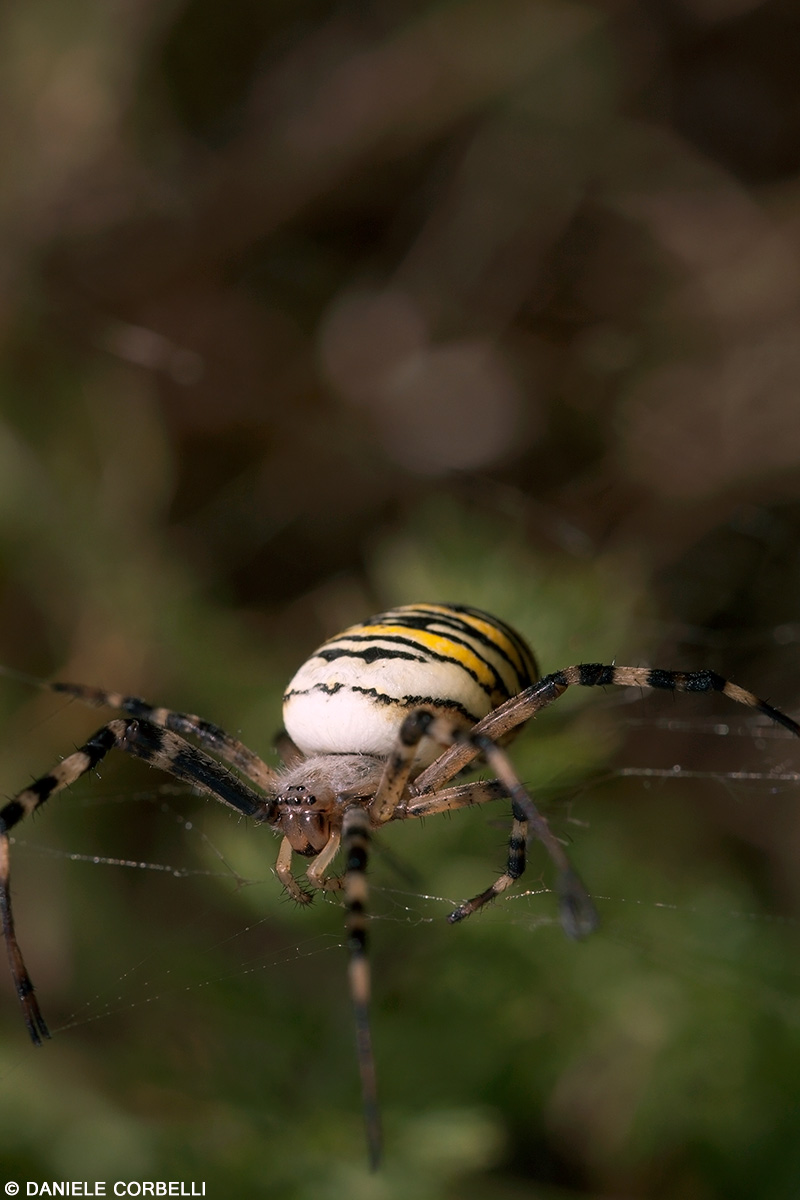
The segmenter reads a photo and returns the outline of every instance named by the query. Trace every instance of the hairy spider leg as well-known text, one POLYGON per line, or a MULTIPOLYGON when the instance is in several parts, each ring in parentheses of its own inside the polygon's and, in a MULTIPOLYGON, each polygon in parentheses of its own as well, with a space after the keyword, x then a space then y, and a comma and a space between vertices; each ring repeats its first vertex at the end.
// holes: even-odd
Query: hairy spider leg
POLYGON ((477 806, 508 798, 508 793, 499 780, 478 780, 441 790, 434 793, 420 796, 414 795, 404 800, 393 815, 393 819, 423 818, 445 812, 457 811, 462 808, 477 806))
POLYGON ((387 758, 379 785, 368 807, 373 824, 381 825, 390 820, 397 810, 409 781, 416 753, 423 738, 428 735, 446 745, 453 743, 456 731, 464 733, 463 727, 442 719, 437 721, 433 713, 422 707, 409 713, 403 720, 398 731, 393 748, 387 758))
MULTIPOLYGON (((580 664, 549 674, 500 706, 477 723, 472 734, 484 734, 496 741, 555 701, 571 686, 621 686, 645 689, 700 693, 719 692, 735 702, 752 708, 800 738, 800 725, 781 711, 755 695, 712 671, 683 672, 641 667, 629 667, 599 664, 580 664)), ((448 749, 416 778, 415 785, 421 792, 434 791, 452 779, 480 753, 480 748, 474 741, 457 743, 448 749)))
POLYGON ((173 710, 162 706, 154 706, 139 698, 90 686, 65 682, 52 682, 41 685, 55 693, 69 695, 92 707, 108 707, 178 734, 196 738, 205 749, 215 754, 233 766, 264 791, 274 789, 278 776, 276 771, 267 764, 252 750, 218 726, 196 715, 173 710))
POLYGON ((408 781, 416 749, 423 737, 428 736, 443 744, 448 742, 465 743, 475 754, 482 753, 497 776, 505 794, 511 798, 513 818, 506 870, 489 888, 462 904, 449 915, 449 922, 455 923, 471 915, 513 884, 525 871, 528 829, 534 834, 545 848, 557 870, 556 892, 559 898, 562 927, 571 938, 582 938, 589 935, 598 925, 597 913, 585 887, 572 867, 561 843, 552 832, 520 781, 505 751, 488 734, 464 730, 461 725, 422 709, 413 712, 403 721, 395 747, 388 759, 380 785, 370 806, 370 815, 378 822, 390 820, 408 781))
MULTIPOLYGON (((505 752, 490 738, 464 729, 463 725, 420 708, 408 714, 403 721, 374 796, 366 807, 353 805, 344 812, 342 838, 346 863, 344 889, 348 936, 350 989, 355 1019, 356 1040, 370 1164, 375 1170, 380 1158, 381 1137, 376 1076, 369 1013, 370 985, 366 924, 367 881, 366 872, 371 828, 401 817, 418 816, 510 795, 513 817, 506 871, 486 890, 458 907, 449 917, 450 922, 460 921, 478 910, 515 882, 525 870, 528 827, 541 840, 557 868, 562 926, 571 937, 584 937, 597 926, 596 910, 561 846, 516 776, 505 752), (426 735, 442 744, 465 740, 474 745, 476 753, 483 753, 500 778, 496 781, 457 787, 429 798, 405 799, 417 747, 426 735)), ((326 847, 322 852, 326 867, 330 859, 326 847)))
POLYGON ((34 994, 34 988, 16 938, 10 895, 9 832, 24 818, 38 809, 52 796, 74 783, 84 774, 97 766, 111 749, 116 748, 139 758, 206 793, 238 812, 262 820, 267 820, 268 802, 220 764, 173 732, 151 723, 133 718, 123 718, 111 721, 100 729, 80 748, 9 801, 0 811, 0 918, 15 987, 31 1039, 37 1045, 50 1035, 34 994))
POLYGON ((370 993, 370 975, 367 947, 366 917, 367 883, 366 873, 370 841, 370 819, 365 809, 354 805, 344 813, 342 836, 345 859, 344 891, 349 955, 349 983, 355 1021, 357 1055, 360 1075, 368 1151, 371 1170, 376 1170, 380 1161, 382 1140, 375 1065, 369 1013, 370 993))
POLYGON ((592 933, 599 923, 599 917, 587 890, 572 866, 560 841, 554 836, 545 819, 537 810, 514 770, 508 757, 493 740, 484 734, 474 734, 473 738, 512 799, 512 810, 515 819, 510 839, 507 871, 487 891, 462 905, 448 917, 451 923, 461 920, 490 900, 520 877, 524 870, 528 825, 544 846, 557 869, 556 886, 562 927, 567 935, 574 939, 581 939, 592 933))

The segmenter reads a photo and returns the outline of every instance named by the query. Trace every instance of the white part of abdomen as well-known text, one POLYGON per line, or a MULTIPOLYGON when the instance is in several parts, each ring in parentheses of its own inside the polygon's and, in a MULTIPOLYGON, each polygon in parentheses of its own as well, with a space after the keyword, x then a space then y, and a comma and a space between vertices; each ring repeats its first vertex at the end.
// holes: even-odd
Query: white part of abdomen
MULTIPOLYGON (((390 754, 405 715, 419 707, 450 716, 467 729, 510 696, 516 694, 535 677, 535 662, 523 639, 495 617, 463 606, 416 605, 398 608, 349 629, 322 645, 295 675, 284 694, 284 725, 291 739, 304 754, 390 754)), ((421 766, 433 761, 442 748, 428 740, 422 744, 416 762, 421 766)))
MULTIPOLYGON (((416 708, 427 708, 456 718, 461 726, 469 727, 491 710, 488 699, 477 686, 466 687, 463 673, 458 666, 419 664, 416 670, 382 662, 367 665, 346 660, 329 663, 313 658, 298 671, 287 689, 283 713, 285 728, 293 742, 306 755, 326 753, 361 753, 387 756, 391 751, 404 717, 416 708)), ((431 742, 417 761, 431 762, 440 748, 431 742)))

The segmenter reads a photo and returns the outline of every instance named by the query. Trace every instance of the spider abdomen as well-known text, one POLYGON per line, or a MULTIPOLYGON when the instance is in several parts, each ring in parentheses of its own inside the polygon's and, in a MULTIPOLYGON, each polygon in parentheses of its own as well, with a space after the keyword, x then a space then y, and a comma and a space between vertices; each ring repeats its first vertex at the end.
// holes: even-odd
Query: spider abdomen
MULTIPOLYGON (((421 707, 455 718, 468 728, 537 678, 534 656, 522 638, 500 620, 476 609, 461 606, 421 604, 396 608, 350 628, 323 644, 298 671, 285 691, 283 715, 286 731, 304 755, 356 753, 385 756, 392 750, 400 724, 409 711, 421 707)), ((432 761, 438 751, 433 742, 423 741, 417 761, 419 767, 432 761)))

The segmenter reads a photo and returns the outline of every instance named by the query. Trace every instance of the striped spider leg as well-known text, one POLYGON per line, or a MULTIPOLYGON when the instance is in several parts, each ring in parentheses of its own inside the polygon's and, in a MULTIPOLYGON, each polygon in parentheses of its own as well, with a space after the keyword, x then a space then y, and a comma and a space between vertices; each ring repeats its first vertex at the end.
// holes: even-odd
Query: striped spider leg
MULTIPOLYGON (((448 917, 450 923, 461 921, 494 899, 524 873, 529 831, 542 843, 557 871, 557 886, 562 926, 569 936, 578 939, 587 936, 597 927, 598 917, 590 897, 570 863, 562 844, 554 835, 516 774, 505 751, 478 726, 469 732, 446 718, 436 717, 426 710, 417 710, 406 718, 401 728, 397 746, 387 762, 379 791, 369 807, 376 824, 395 818, 419 817, 504 797, 511 798, 513 819, 506 870, 489 888, 457 907, 448 917), (465 749, 470 757, 483 756, 498 778, 488 783, 483 781, 425 796, 402 804, 417 747, 426 735, 441 744, 465 749)), ((448 782, 460 767, 441 782, 448 782)), ((417 794, 421 791, 417 779, 414 790, 417 794)))
POLYGON ((85 744, 6 803, 0 811, 0 920, 15 986, 29 1033, 34 1045, 50 1035, 34 993, 34 988, 16 937, 10 894, 10 830, 54 795, 76 782, 81 776, 96 767, 114 747, 139 758, 211 796, 240 813, 262 821, 271 819, 269 801, 206 753, 187 742, 181 734, 190 733, 235 766, 261 788, 272 782, 275 773, 244 745, 212 725, 193 715, 150 706, 138 699, 79 685, 57 683, 46 685, 50 690, 74 696, 92 705, 110 707, 136 715, 111 721, 99 729, 85 744))
MULTIPOLYGON (((356 1027, 357 1050, 370 1163, 375 1170, 380 1160, 381 1136, 376 1074, 369 1017, 370 975, 367 953, 366 914, 367 891, 366 874, 371 831, 392 820, 423 816, 511 796, 513 819, 506 872, 485 892, 455 909, 448 920, 462 920, 511 885, 525 870, 528 828, 543 842, 558 871, 563 926, 571 937, 584 937, 596 927, 597 917, 592 901, 569 863, 564 850, 518 780, 506 755, 491 738, 465 730, 462 723, 416 708, 403 719, 394 748, 386 759, 374 794, 360 797, 343 811, 342 841, 347 868, 343 880, 350 957, 349 980, 356 1027), (425 737, 442 746, 465 742, 478 754, 482 753, 500 778, 493 781, 480 781, 436 792, 431 798, 413 799, 409 784, 419 747, 425 737)), ((311 866, 306 875, 319 887, 339 886, 339 881, 321 879, 311 866)))
MULTIPOLYGON (((582 939, 595 929, 599 919, 589 894, 569 862, 565 850, 535 806, 498 741, 506 741, 529 719, 560 697, 571 686, 626 686, 678 692, 718 692, 737 702, 753 708, 799 737, 800 725, 779 710, 711 671, 683 672, 582 663, 545 676, 506 701, 466 731, 461 723, 418 708, 405 717, 395 746, 388 756, 378 789, 367 805, 368 820, 359 812, 360 857, 348 869, 365 871, 370 824, 378 827, 391 820, 417 818, 510 797, 513 817, 506 870, 487 889, 459 905, 447 918, 452 923, 459 922, 489 903, 514 883, 524 872, 529 831, 542 842, 557 870, 556 886, 562 926, 569 936, 582 939), (444 786, 481 754, 498 778, 448 788, 444 786), (449 747, 420 773, 414 756, 425 737, 449 747)), ((351 955, 359 957, 361 993, 353 992, 359 1038, 358 1046, 369 1138, 375 1162, 378 1144, 377 1101, 367 1007, 369 982, 364 954, 363 903, 366 895, 365 884, 359 884, 357 897, 346 894, 351 934, 351 955)), ((385 636, 400 609, 374 620, 372 637, 385 636)), ((474 610, 450 609, 463 619, 485 617, 474 610)), ((327 645, 340 647, 345 635, 327 645)), ((417 615, 422 606, 407 610, 417 615)))
MULTIPOLYGON (((683 672, 641 667, 629 667, 600 664, 579 664, 544 676, 534 684, 498 707, 476 724, 473 734, 502 739, 556 700, 571 686, 618 686, 691 693, 717 692, 736 702, 756 710, 800 738, 800 724, 751 692, 710 671, 683 672)), ((433 791, 451 779, 474 759, 478 752, 469 742, 462 741, 449 748, 414 781, 421 792, 433 791)))
POLYGON ((496 744, 563 695, 569 686, 620 686, 679 692, 716 692, 754 709, 800 738, 800 725, 778 709, 712 671, 685 672, 596 664, 578 664, 547 675, 498 707, 476 724, 470 735, 452 738, 452 745, 413 781, 418 798, 404 805, 401 816, 419 817, 484 801, 475 797, 470 784, 466 788, 439 791, 482 752, 504 793, 512 798, 513 823, 506 872, 488 889, 458 906, 447 918, 452 924, 460 921, 488 903, 520 877, 525 868, 526 825, 541 839, 558 871, 556 890, 559 898, 562 927, 568 935, 579 939, 591 932, 598 922, 592 902, 558 842, 534 808, 503 751, 496 744))

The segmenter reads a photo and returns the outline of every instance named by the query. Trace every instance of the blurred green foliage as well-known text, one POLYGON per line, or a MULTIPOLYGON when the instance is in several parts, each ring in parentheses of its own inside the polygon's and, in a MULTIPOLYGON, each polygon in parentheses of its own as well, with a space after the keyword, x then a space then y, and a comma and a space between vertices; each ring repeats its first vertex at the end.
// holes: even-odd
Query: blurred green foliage
MULTIPOLYGON (((35 0, 0 15, 3 265, 0 275, 0 603, 0 777, 9 796, 92 733, 102 716, 38 690, 13 672, 91 682, 208 716, 269 757, 285 681, 322 638, 392 603, 441 599, 487 607, 528 636, 546 672, 584 659, 717 669, 788 709, 797 704, 800 424, 797 419, 800 213, 796 11, 779 0, 683 0, 679 3, 296 3, 56 4, 35 0)), ((387 1142, 380 1174, 366 1172, 340 906, 330 895, 296 912, 274 879, 275 838, 132 762, 112 760, 16 832, 12 864, 18 932, 55 1038, 39 1052, 29 1047, 10 984, 0 993, 0 1171, 6 1180, 204 1180, 207 1195, 512 1200, 613 1196, 791 1200, 800 1191, 796 752, 791 741, 705 699, 568 694, 515 742, 513 756, 596 897, 603 926, 585 945, 569 944, 558 926, 547 864, 533 849, 526 879, 490 911, 454 929, 444 919, 454 903, 488 883, 502 861, 507 819, 503 805, 387 828, 371 864, 374 1030, 387 1142)))

